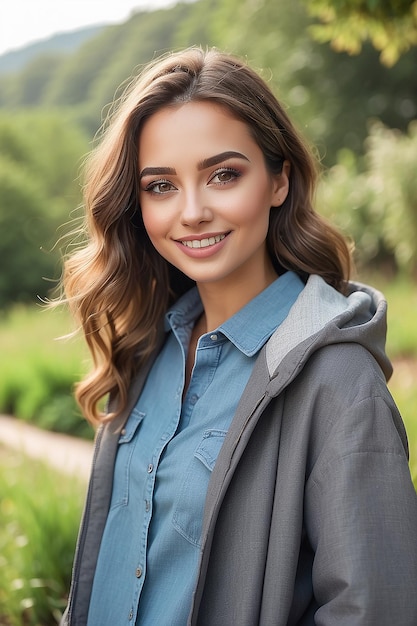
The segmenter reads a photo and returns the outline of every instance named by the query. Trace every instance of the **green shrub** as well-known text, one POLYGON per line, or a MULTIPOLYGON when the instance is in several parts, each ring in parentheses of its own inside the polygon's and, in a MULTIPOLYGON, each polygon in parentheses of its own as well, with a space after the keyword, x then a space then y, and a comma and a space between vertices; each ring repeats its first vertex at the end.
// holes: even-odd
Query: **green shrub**
POLYGON ((2 449, 0 481, 0 623, 9 626, 50 626, 58 624, 66 604, 77 532, 84 498, 84 487, 74 479, 59 475, 40 463, 19 458, 2 449))
POLYGON ((83 375, 83 360, 86 354, 84 346, 79 339, 57 341, 56 338, 66 334, 71 330, 71 322, 68 315, 60 310, 45 310, 40 307, 28 307, 18 306, 4 313, 0 320, 0 342, 6 355, 10 354, 13 358, 0 360, 0 411, 31 422, 49 430, 93 438, 93 430, 82 417, 74 399, 73 392, 74 383, 83 375))
POLYGON ((387 264, 410 277, 414 276, 417 269, 417 250, 415 243, 417 236, 417 178, 415 174, 417 167, 417 121, 409 125, 408 133, 401 133, 377 123, 372 125, 366 143, 366 154, 360 161, 355 154, 348 150, 341 151, 338 156, 338 163, 325 173, 319 188, 318 203, 321 212, 338 225, 346 235, 350 236, 355 243, 357 259, 360 267, 365 267, 371 263, 380 270, 387 264))

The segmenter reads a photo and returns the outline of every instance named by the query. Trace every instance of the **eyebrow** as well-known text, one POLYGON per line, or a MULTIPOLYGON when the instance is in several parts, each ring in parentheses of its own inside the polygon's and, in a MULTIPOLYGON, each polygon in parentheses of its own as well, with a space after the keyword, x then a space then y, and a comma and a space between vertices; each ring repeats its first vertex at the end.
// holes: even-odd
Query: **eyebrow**
POLYGON ((197 166, 198 170, 203 170, 207 168, 218 164, 224 161, 234 158, 242 159, 248 161, 250 160, 246 156, 241 153, 234 151, 227 151, 211 157, 210 157, 199 162, 197 166))
MULTIPOLYGON (((250 161, 246 156, 241 153, 234 151, 227 151, 204 159, 197 164, 197 169, 200 171, 213 166, 230 159, 235 158, 241 159, 246 161, 250 161)), ((140 179, 147 176, 164 175, 176 175, 176 169, 169 167, 145 167, 140 174, 140 179)))

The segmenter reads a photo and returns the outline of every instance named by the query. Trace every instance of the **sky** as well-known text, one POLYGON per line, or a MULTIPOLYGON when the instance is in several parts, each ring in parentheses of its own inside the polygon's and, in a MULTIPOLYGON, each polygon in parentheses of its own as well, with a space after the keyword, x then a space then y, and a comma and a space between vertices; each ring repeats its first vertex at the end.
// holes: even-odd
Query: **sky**
POLYGON ((21 48, 26 45, 49 37, 54 34, 65 32, 92 25, 124 22, 134 10, 155 9, 176 5, 176 0, 1 0, 0 7, 0 54, 21 48))

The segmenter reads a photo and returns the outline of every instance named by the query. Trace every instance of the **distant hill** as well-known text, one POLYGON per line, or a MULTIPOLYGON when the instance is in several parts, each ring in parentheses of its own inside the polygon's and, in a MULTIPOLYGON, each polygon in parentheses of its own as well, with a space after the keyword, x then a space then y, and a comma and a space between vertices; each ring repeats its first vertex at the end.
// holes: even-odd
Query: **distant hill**
POLYGON ((52 52, 55 53, 70 54, 74 52, 87 41, 99 33, 105 26, 98 23, 97 25, 62 33, 58 33, 48 38, 37 41, 32 44, 22 47, 0 55, 0 74, 9 74, 20 70, 35 57, 43 54, 52 52))
MULTIPOLYGON (((101 124, 103 109, 114 99, 114 95, 121 83, 127 80, 141 64, 146 63, 157 54, 182 45, 196 44, 195 31, 195 20, 200 30, 200 21, 194 17, 199 2, 179 2, 176 6, 150 11, 137 11, 123 23, 110 24, 81 32, 68 33, 57 36, 54 49, 44 47, 49 42, 39 42, 40 48, 26 47, 26 60, 21 60, 22 66, 13 72, 9 67, 8 72, 0 72, 0 109, 4 109, 65 108, 93 136, 101 124), (78 36, 78 41, 72 41, 73 49, 65 51, 62 46, 62 37, 78 36)), ((207 44, 204 32, 198 35, 197 43, 207 44)))

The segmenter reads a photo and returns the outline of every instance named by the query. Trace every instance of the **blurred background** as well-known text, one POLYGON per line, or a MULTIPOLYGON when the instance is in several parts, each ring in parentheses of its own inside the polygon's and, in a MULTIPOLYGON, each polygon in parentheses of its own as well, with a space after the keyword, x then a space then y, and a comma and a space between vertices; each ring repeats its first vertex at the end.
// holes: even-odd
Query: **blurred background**
MULTIPOLYGON (((93 0, 18 0, 2 2, 0 13, 0 317, 0 413, 50 432, 61 432, 90 442, 94 431, 83 421, 72 397, 73 386, 89 365, 82 339, 55 340, 74 330, 67 311, 43 306, 61 275, 61 256, 72 249, 68 235, 82 220, 80 169, 114 97, 143 64, 163 52, 195 44, 213 46, 243 56, 266 78, 304 135, 312 142, 321 160, 323 172, 317 198, 317 210, 334 222, 355 243, 356 280, 371 283, 385 293, 389 302, 388 353, 396 369, 389 386, 402 414, 409 434, 411 471, 417 487, 417 2, 408 0, 191 0, 184 2, 119 0, 115 4, 93 0)), ((0 626, 47 626, 58 623, 66 600, 76 533, 85 490, 84 480, 59 476, 44 465, 11 452, 2 442, 0 423, 0 626)))

